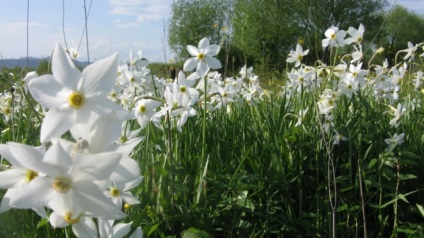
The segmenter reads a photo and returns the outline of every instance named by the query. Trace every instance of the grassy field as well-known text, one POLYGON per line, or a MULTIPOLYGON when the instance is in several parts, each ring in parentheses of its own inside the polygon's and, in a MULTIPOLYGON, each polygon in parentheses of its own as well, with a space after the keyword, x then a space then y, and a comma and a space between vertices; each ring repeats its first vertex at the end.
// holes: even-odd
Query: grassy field
MULTIPOLYGON (((424 183, 424 169, 422 163, 424 148, 424 111, 422 107, 423 93, 420 83, 424 63, 418 53, 422 49, 417 46, 415 60, 408 59, 388 68, 381 62, 375 62, 365 67, 359 62, 337 60, 327 65, 290 67, 279 79, 258 78, 246 69, 232 78, 223 79, 216 75, 209 75, 206 86, 200 78, 196 82, 201 97, 190 105, 197 113, 180 126, 181 115, 172 115, 173 109, 141 129, 136 119, 126 121, 120 143, 130 140, 131 136, 144 138, 132 151, 131 156, 137 163, 144 179, 131 191, 141 204, 123 207, 127 217, 119 222, 132 222, 130 233, 138 227, 142 228, 145 237, 391 237, 424 237, 424 183), (202 97, 206 89, 207 106, 202 97)), ((40 124, 45 112, 25 89, 24 76, 4 72, 0 76, 7 88, 1 96, 1 108, 4 118, 0 121, 1 143, 12 141, 35 146, 40 145, 40 124), (10 89, 13 85, 16 89, 11 93, 10 89)), ((109 96, 128 111, 132 111, 140 97, 159 97, 163 107, 168 105, 163 96, 173 80, 154 76, 143 68, 130 66, 119 73, 114 95, 109 96), (136 83, 124 71, 139 72, 136 83)), ((73 237, 71 226, 56 230, 31 210, 13 209, 0 215, 0 237, 73 237)), ((167 73, 163 66, 156 65, 152 72, 167 73)), ((1 162, 5 172, 9 163, 4 157, 1 162)), ((67 133, 62 137, 73 141, 71 133, 67 133)), ((1 197, 6 190, 0 190, 1 197)))

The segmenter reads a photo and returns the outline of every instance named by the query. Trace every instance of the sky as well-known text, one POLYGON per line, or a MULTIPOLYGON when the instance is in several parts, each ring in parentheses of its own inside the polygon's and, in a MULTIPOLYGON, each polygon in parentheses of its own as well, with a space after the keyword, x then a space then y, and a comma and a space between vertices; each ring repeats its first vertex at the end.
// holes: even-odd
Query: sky
MULTIPOLYGON (((86 0, 87 12, 91 1, 91 7, 88 17, 88 41, 90 62, 101 59, 118 51, 121 62, 129 59, 130 50, 135 56, 140 49, 143 56, 151 62, 167 62, 173 57, 167 43, 167 26, 171 13, 172 0, 86 0)), ((87 50, 86 37, 83 33, 85 24, 84 5, 84 0, 29 0, 28 55, 34 57, 48 57, 58 41, 65 47, 65 38, 68 47, 79 48, 80 60, 87 61, 87 50)), ((28 0, 0 0, 0 58, 16 58, 27 57, 27 6, 28 0)), ((395 3, 404 6, 418 14, 424 14, 424 0, 387 0, 391 4, 395 3)))

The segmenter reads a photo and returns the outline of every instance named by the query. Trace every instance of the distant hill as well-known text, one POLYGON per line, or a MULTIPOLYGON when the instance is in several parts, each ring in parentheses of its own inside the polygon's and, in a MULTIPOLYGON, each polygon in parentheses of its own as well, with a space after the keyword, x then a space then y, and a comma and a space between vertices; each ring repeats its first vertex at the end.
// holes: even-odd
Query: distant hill
MULTIPOLYGON (((27 66, 27 59, 25 58, 20 58, 18 59, 0 59, 0 69, 3 68, 13 68, 17 66, 21 67, 22 68, 27 66)), ((29 57, 28 62, 28 67, 34 68, 36 69, 41 61, 44 60, 48 60, 48 58, 37 58, 29 57)))
MULTIPOLYGON (((0 70, 3 68, 13 68, 17 66, 21 67, 22 68, 27 66, 27 59, 25 58, 19 58, 17 59, 0 59, 0 70)), ((29 57, 28 62, 28 67, 34 68, 37 69, 40 62, 44 60, 49 61, 49 58, 39 58, 29 57)), ((76 61, 76 64, 81 67, 83 68, 84 67, 88 64, 85 62, 76 61)))

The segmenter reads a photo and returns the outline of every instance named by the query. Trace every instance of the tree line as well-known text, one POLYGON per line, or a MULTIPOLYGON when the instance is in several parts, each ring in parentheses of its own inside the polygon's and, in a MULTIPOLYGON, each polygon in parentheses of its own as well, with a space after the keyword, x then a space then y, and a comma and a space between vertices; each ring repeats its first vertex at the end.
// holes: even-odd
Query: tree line
POLYGON ((383 56, 393 63, 396 54, 399 50, 406 49, 408 40, 414 44, 424 41, 424 16, 415 13, 399 5, 390 6, 386 0, 254 0, 177 0, 172 3, 172 14, 169 24, 168 40, 171 49, 179 60, 187 59, 186 45, 197 45, 198 41, 204 37, 208 37, 210 41, 221 45, 220 59, 226 67, 236 68, 246 64, 269 70, 281 70, 285 68, 288 53, 295 48, 297 43, 303 44, 303 48, 311 50, 305 62, 313 64, 317 60, 325 60, 328 53, 322 47, 321 42, 324 37, 325 30, 332 26, 346 30, 350 27, 358 28, 359 24, 363 24, 366 28, 363 42, 366 62, 367 55, 371 55, 373 49, 384 47, 383 56))

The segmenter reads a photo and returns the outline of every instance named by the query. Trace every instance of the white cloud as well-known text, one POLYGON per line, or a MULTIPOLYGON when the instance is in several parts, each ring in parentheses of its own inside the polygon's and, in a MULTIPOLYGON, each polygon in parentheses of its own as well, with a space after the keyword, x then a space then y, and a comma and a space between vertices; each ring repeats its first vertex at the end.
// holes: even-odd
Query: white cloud
MULTIPOLYGON (((0 29, 13 29, 17 30, 22 29, 26 29, 27 25, 27 24, 26 20, 25 22, 14 22, 4 23, 0 23, 0 29)), ((28 27, 31 29, 35 29, 33 28, 40 29, 45 29, 50 28, 50 26, 45 24, 43 24, 36 22, 28 22, 28 27)))
POLYGON ((118 23, 115 23, 115 26, 123 28, 133 27, 137 26, 141 23, 152 21, 160 21, 168 17, 169 17, 170 7, 170 0, 159 0, 155 1, 147 0, 109 0, 109 4, 113 7, 109 14, 119 16, 134 16, 134 18, 130 18, 126 23, 122 22, 118 23))

